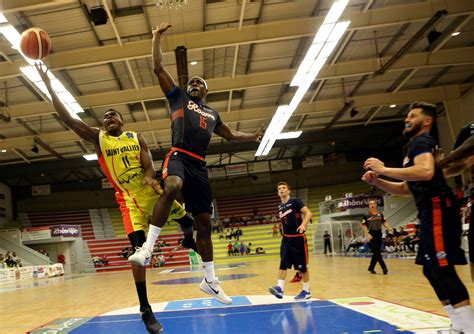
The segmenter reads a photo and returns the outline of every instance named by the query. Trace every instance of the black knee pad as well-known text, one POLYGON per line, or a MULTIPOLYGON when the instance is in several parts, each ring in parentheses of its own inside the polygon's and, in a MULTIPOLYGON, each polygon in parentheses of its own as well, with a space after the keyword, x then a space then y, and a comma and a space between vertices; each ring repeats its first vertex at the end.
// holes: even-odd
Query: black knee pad
POLYGON ((454 266, 447 266, 445 267, 435 267, 431 269, 432 274, 438 281, 441 287, 445 292, 448 298, 451 305, 454 305, 469 299, 469 295, 467 290, 465 286, 457 274, 455 270, 454 266))
POLYGON ((134 251, 136 247, 142 247, 143 244, 146 240, 145 233, 143 230, 138 230, 140 231, 135 231, 129 234, 128 235, 133 251, 134 251))

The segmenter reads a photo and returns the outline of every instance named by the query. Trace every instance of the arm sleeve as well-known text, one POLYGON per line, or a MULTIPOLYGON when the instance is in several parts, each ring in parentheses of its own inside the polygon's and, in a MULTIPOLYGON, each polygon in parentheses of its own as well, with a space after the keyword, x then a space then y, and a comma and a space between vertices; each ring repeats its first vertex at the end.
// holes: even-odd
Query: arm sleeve
POLYGON ((412 143, 411 150, 411 154, 413 159, 417 156, 424 153, 432 153, 435 146, 435 142, 433 138, 423 135, 421 135, 415 138, 414 138, 412 143))
POLYGON ((216 113, 217 117, 214 129, 214 131, 222 125, 222 121, 219 113, 217 111, 216 113))
POLYGON ((182 95, 183 94, 183 90, 179 87, 175 85, 171 90, 171 91, 166 94, 166 98, 169 100, 170 104, 171 105, 177 101, 182 95))
POLYGON ((296 211, 300 211, 305 205, 299 198, 295 198, 293 204, 295 208, 296 211))

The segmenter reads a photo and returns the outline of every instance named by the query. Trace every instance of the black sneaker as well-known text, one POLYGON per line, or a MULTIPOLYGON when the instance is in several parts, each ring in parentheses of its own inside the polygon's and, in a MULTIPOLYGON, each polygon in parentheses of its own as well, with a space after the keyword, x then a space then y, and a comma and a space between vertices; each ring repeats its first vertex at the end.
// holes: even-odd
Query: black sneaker
POLYGON ((372 269, 368 269, 368 271, 372 274, 376 274, 376 271, 372 269))
POLYGON ((194 238, 190 237, 188 238, 184 238, 181 242, 181 246, 185 248, 194 250, 195 252, 199 254, 198 249, 197 251, 197 246, 195 241, 194 238))
POLYGON ((146 327, 147 331, 151 334, 157 334, 163 332, 163 328, 159 322, 156 319, 153 312, 152 312, 151 308, 147 308, 144 312, 141 312, 141 317, 146 327))
POLYGON ((387 275, 388 271, 388 269, 386 268, 384 269, 383 270, 383 274, 386 275, 387 275))

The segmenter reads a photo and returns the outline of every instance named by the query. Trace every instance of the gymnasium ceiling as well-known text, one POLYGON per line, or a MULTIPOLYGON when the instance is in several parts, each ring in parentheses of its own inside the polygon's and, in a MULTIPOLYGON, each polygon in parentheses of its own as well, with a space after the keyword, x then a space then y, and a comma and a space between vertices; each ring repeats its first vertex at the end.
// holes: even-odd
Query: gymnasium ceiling
MULTIPOLYGON (((158 166, 162 155, 170 145, 170 124, 163 94, 152 71, 151 54, 151 28, 161 22, 170 22, 173 26, 163 37, 166 67, 176 79, 174 48, 183 44, 188 50, 188 62, 197 61, 196 65, 188 64, 189 75, 200 75, 208 81, 210 92, 207 103, 218 111, 231 128, 253 133, 261 123, 268 125, 278 105, 290 102, 295 90, 288 85, 331 4, 331 0, 262 1, 242 1, 190 0, 180 9, 157 8, 155 0, 65 0, 59 1, 5 0, 0 3, 7 18, 20 32, 33 26, 45 29, 52 39, 53 53, 44 61, 77 99, 86 112, 79 115, 89 125, 99 127, 105 110, 112 107, 123 113, 127 128, 144 133, 158 166), (107 7, 112 17, 103 25, 94 25, 89 18, 90 9, 101 5, 107 7)), ((474 2, 470 0, 351 0, 342 18, 351 20, 351 25, 327 64, 321 71, 300 105, 286 126, 285 131, 303 130, 304 135, 296 141, 278 141, 266 159, 298 157, 333 152, 362 152, 394 146, 409 104, 416 100, 440 103, 444 100, 458 97, 473 88, 474 68, 474 2), (427 34, 434 29, 442 34, 432 43, 427 42, 427 34), (436 18, 436 12, 444 9, 448 12, 436 18), (351 117, 352 107, 358 112, 351 117)), ((95 179, 104 176, 95 163, 79 158, 86 153, 92 153, 93 147, 80 139, 60 121, 49 103, 18 70, 25 62, 4 38, 0 36, 0 143, 0 180, 13 186, 95 179)), ((209 164, 223 164, 254 160, 257 144, 229 145, 214 135, 210 148, 209 164)))

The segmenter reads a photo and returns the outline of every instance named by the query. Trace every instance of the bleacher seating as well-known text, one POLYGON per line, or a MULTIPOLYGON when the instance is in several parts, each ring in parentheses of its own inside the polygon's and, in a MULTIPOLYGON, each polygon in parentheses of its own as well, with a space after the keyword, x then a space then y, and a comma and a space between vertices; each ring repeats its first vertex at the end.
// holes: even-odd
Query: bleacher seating
MULTIPOLYGON (((280 203, 280 201, 276 193, 269 194, 263 194, 257 195, 217 199, 217 207, 221 221, 226 217, 246 217, 253 218, 254 214, 254 208, 258 208, 258 216, 270 216, 275 214, 280 203)), ((257 223, 252 221, 249 225, 257 223)))
MULTIPOLYGON (((273 237, 272 234, 272 225, 265 224, 263 225, 257 225, 241 227, 243 234, 240 238, 239 243, 242 241, 247 245, 252 242, 251 251, 251 255, 228 256, 227 246, 229 242, 226 238, 219 240, 219 233, 213 233, 212 238, 214 246, 214 258, 217 263, 242 262, 246 262, 255 260, 270 259, 278 259, 280 255, 281 236, 273 237), (266 254, 255 255, 255 249, 262 246, 266 254)), ((307 234, 308 247, 310 254, 312 254, 313 248, 313 237, 314 223, 308 227, 307 234)), ((232 243, 235 243, 236 239, 232 237, 232 243)))
POLYGON ((53 212, 39 213, 27 213, 29 223, 33 226, 43 226, 59 224, 74 225, 80 225, 81 227, 82 236, 84 240, 91 240, 95 239, 94 233, 89 212, 88 210, 82 210, 78 211, 53 212))
MULTIPOLYGON (((124 247, 131 247, 128 238, 120 238, 118 239, 89 240, 88 243, 89 249, 91 256, 98 256, 99 258, 105 255, 108 260, 108 265, 104 266, 100 266, 96 268, 96 272, 106 272, 122 270, 130 270, 130 263, 125 259, 119 255, 124 247)), ((188 250, 179 250, 173 251, 178 245, 178 240, 182 238, 182 234, 171 234, 169 235, 160 235, 160 239, 166 242, 169 246, 161 248, 160 252, 154 252, 155 255, 165 255, 165 266, 181 266, 189 264, 188 250), (172 251, 172 257, 170 260, 169 253, 172 251)))

